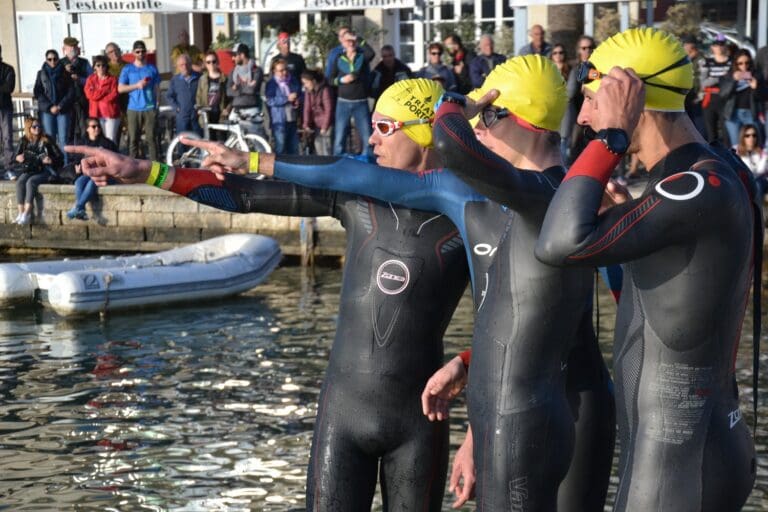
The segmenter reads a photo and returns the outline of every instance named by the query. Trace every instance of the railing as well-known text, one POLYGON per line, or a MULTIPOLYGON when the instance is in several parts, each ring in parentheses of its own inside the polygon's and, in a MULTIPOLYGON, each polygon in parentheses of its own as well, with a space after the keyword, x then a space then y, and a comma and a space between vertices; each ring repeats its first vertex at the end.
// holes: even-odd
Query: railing
POLYGON ((12 96, 13 107, 14 130, 18 138, 23 134, 24 126, 24 119, 29 116, 34 115, 37 110, 36 103, 33 96, 28 93, 18 94, 12 96))

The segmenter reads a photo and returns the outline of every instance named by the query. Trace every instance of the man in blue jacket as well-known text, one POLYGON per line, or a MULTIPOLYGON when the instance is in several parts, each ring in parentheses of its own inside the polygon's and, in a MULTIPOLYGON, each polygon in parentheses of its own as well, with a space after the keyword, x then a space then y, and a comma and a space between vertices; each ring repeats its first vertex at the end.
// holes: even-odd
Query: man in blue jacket
POLYGON ((200 129, 195 110, 195 100, 200 74, 192 69, 192 62, 189 54, 181 54, 176 61, 176 66, 179 72, 172 77, 166 96, 167 102, 172 108, 175 115, 175 122, 176 132, 180 133, 184 131, 193 131, 200 134, 200 129))
POLYGON ((473 88, 480 88, 488 75, 495 66, 504 62, 507 59, 502 55, 494 52, 494 43, 491 35, 483 34, 479 41, 479 48, 480 52, 470 61, 469 70, 470 78, 473 88))

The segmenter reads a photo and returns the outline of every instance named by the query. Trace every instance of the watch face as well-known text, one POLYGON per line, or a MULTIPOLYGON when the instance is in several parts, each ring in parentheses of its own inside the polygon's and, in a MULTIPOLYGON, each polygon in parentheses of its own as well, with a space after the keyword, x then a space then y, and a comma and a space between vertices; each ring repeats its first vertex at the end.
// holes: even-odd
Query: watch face
POLYGON ((628 150, 629 142, 628 136, 624 130, 620 129, 609 128, 602 130, 597 134, 597 138, 603 140, 607 147, 612 153, 619 154, 623 154, 628 150))
POLYGON ((621 130, 610 130, 613 140, 611 146, 615 148, 617 153, 624 153, 628 150, 629 142, 628 137, 625 131, 621 130))

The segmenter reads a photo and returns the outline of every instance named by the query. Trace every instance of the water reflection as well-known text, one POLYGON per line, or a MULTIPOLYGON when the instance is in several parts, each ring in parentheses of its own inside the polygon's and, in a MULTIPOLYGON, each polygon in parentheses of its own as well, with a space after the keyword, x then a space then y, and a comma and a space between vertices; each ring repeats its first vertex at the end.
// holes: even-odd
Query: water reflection
MULTIPOLYGON (((302 279, 301 268, 281 268, 253 293, 229 301, 111 315, 103 319, 64 320, 40 309, 15 309, 0 315, 0 510, 28 511, 91 510, 302 510, 306 469, 319 389, 335 327, 341 271, 320 269, 313 280, 302 279)), ((454 354, 468 346, 472 328, 470 299, 465 295, 447 336, 447 354, 454 354)), ((745 327, 738 365, 744 415, 751 422, 751 326, 745 327)), ((746 510, 768 509, 765 450, 766 426, 763 417, 758 431, 759 481, 746 510)), ((614 308, 608 295, 601 297, 601 337, 608 359, 614 308)), ((451 417, 451 440, 454 450, 462 439, 467 414, 460 400, 451 417)), ((448 509, 452 500, 447 495, 444 508, 448 509)), ((764 410, 766 398, 764 391, 760 398, 764 410)))

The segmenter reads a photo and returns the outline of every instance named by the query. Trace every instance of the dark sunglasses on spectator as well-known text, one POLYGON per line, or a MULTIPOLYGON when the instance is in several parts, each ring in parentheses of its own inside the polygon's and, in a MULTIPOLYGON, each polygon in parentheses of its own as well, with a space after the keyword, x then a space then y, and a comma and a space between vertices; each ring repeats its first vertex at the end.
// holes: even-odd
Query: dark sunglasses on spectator
MULTIPOLYGON (((654 83, 649 83, 648 80, 671 70, 685 65, 691 62, 687 55, 681 59, 673 63, 659 71, 650 75, 643 77, 639 77, 646 85, 660 88, 674 92, 683 95, 687 95, 689 89, 654 83)), ((606 74, 596 69, 597 68, 591 62, 587 61, 580 64, 577 70, 576 78, 579 83, 588 84, 595 80, 602 78, 606 74)))
POLYGON ((206 64, 215 64, 219 62, 216 60, 205 60, 206 64))
POLYGON ((443 53, 441 52, 437 52, 433 51, 429 53, 432 55, 440 55, 443 53))
POLYGON ((101 127, 100 126, 99 124, 89 124, 88 127, 89 128, 97 129, 101 127))
POLYGON ((49 57, 45 59, 47 60, 45 61, 52 62, 57 62, 59 59, 56 57, 49 57))
POLYGON ((757 134, 753 132, 747 132, 749 133, 745 133, 743 137, 746 138, 753 138, 757 137, 757 134))
POLYGON ((133 51, 136 54, 145 54, 146 52, 146 50, 137 49, 133 51))
POLYGON ((38 124, 33 124, 29 127, 32 129, 39 129, 41 126, 38 124))

